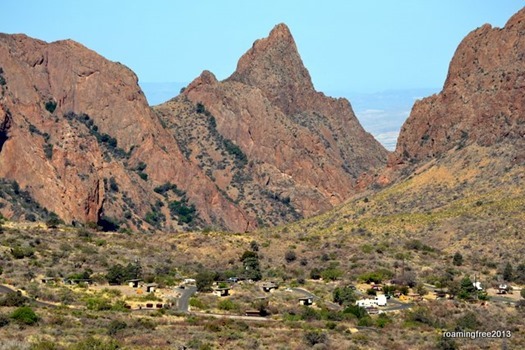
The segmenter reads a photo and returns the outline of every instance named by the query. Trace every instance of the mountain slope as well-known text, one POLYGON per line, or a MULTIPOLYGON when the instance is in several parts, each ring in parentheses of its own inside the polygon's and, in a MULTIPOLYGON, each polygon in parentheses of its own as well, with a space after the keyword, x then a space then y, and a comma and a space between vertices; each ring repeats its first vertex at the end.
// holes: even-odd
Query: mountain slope
MULTIPOLYGON (((455 252, 461 252, 473 271, 479 274, 481 269, 488 280, 497 279, 498 267, 508 262, 519 264, 525 251, 523 244, 525 221, 525 193, 523 185, 525 178, 525 90, 522 86, 525 68, 525 8, 510 19, 503 29, 492 29, 486 25, 470 33, 459 46, 452 60, 447 78, 442 92, 416 102, 409 118, 403 126, 395 152, 390 156, 389 164, 375 180, 375 184, 343 205, 322 215, 287 227, 290 232, 313 235, 336 243, 351 237, 355 253, 360 245, 378 246, 376 258, 398 256, 397 260, 406 260, 418 267, 418 273, 428 276, 444 274, 437 268, 431 269, 430 257, 437 266, 449 262, 455 252), (378 184, 389 184, 381 188, 378 184)), ((362 255, 359 251, 355 260, 362 255)))
POLYGON ((408 119, 402 128, 395 153, 391 158, 390 163, 426 160, 439 155, 453 148, 459 148, 472 143, 489 146, 506 139, 520 140, 525 136, 525 9, 522 9, 507 22, 504 28, 493 28, 487 24, 471 32, 461 43, 454 54, 443 89, 440 93, 416 102, 408 119))
POLYGON ((181 96, 155 107, 155 111, 186 149, 186 156, 199 164, 216 184, 219 189, 262 224, 278 224, 324 211, 340 203, 355 192, 356 179, 364 172, 372 172, 384 164, 388 152, 372 136, 364 131, 355 116, 348 101, 344 99, 333 99, 315 91, 308 72, 303 64, 289 30, 283 23, 273 29, 268 38, 257 40, 252 47, 239 61, 236 71, 225 81, 219 82, 212 73, 205 71, 186 88, 181 96), (235 157, 240 157, 243 161, 235 163, 235 157))
MULTIPOLYGON (((243 231, 251 226, 244 213, 221 195, 200 169, 185 159, 170 134, 163 129, 156 116, 149 107, 137 83, 137 78, 129 69, 118 63, 113 63, 73 41, 58 41, 50 44, 21 35, 2 35, 0 37, 1 86, 0 109, 0 177, 15 181, 44 207, 56 213, 67 222, 97 222, 102 225, 126 221, 133 228, 175 225, 181 221, 177 214, 170 215, 167 203, 177 200, 197 206, 201 224, 216 225, 232 230, 243 231), (169 182, 178 185, 178 194, 172 193, 166 198, 154 192, 153 188, 169 182)), ((3 212, 10 214, 9 204, 4 201, 3 212)))

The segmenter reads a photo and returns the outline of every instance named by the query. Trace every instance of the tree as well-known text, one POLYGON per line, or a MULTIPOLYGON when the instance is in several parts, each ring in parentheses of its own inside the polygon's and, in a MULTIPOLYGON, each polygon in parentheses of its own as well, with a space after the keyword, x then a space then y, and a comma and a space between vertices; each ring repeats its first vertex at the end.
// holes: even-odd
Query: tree
POLYGON ((202 270, 197 274, 196 279, 196 286, 198 291, 201 292, 208 292, 212 290, 212 286, 215 278, 215 274, 213 272, 205 270, 202 270))
POLYGON ((514 281, 520 284, 525 284, 525 264, 522 263, 517 266, 515 271, 514 274, 514 281))
POLYGON ((351 287, 345 286, 343 287, 338 287, 334 289, 333 294, 333 300, 334 302, 339 304, 340 305, 347 305, 355 303, 356 299, 354 291, 351 287))
POLYGON ((512 281, 513 277, 513 268, 510 262, 507 262, 507 263, 504 268, 503 273, 503 279, 506 281, 512 281))
POLYGON ((421 283, 416 286, 416 291, 419 295, 423 296, 427 294, 428 292, 424 285, 421 283))
POLYGON ((457 266, 461 266, 463 263, 463 257, 460 252, 456 252, 453 257, 453 265, 457 266))
POLYGON ((253 239, 250 243, 250 248, 253 252, 257 252, 259 251, 259 247, 258 243, 254 240, 253 239))
POLYGON ((56 214, 52 213, 49 218, 46 222, 46 226, 49 228, 56 228, 59 226, 57 225, 63 224, 63 222, 56 214))
POLYGON ((256 281, 262 279, 262 274, 260 269, 259 258, 257 253, 252 251, 245 251, 239 260, 243 263, 245 277, 252 280, 256 281))
POLYGON ((477 290, 476 289, 469 277, 465 277, 461 280, 460 284, 460 288, 458 293, 458 297, 461 299, 472 299, 477 290))
POLYGON ((312 268, 312 270, 310 272, 310 278, 314 280, 319 280, 321 277, 321 271, 320 269, 315 267, 316 268, 312 268))

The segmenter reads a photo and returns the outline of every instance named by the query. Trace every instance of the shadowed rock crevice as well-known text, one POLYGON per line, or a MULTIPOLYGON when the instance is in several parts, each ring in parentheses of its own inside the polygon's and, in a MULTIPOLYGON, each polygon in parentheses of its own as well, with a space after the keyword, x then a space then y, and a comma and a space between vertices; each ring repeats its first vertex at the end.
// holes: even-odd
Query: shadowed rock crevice
POLYGON ((4 119, 0 125, 0 152, 2 152, 3 147, 5 143, 8 139, 9 138, 8 133, 8 131, 11 126, 11 115, 8 109, 5 113, 4 119))

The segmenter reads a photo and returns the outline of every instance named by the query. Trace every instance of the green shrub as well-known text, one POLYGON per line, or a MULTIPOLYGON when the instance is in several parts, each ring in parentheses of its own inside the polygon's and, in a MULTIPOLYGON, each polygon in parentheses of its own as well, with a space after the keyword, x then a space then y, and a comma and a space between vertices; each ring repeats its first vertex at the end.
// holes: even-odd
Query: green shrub
POLYGON ((38 322, 39 318, 36 314, 32 309, 31 307, 27 306, 22 306, 13 311, 10 317, 16 322, 20 324, 29 325, 33 325, 38 322))
POLYGON ((355 316, 356 318, 360 319, 368 315, 366 309, 357 305, 348 305, 343 311, 343 313, 347 314, 351 314, 355 316))
POLYGON ((86 302, 86 306, 88 310, 99 311, 111 310, 112 306, 110 300, 102 297, 97 296, 93 296, 95 297, 88 298, 86 302))
POLYGON ((297 256, 295 252, 291 250, 288 250, 285 254, 285 259, 287 263, 290 263, 296 260, 297 258, 297 256))
POLYGON ((327 344, 328 340, 328 337, 326 333, 318 331, 310 331, 305 333, 304 338, 305 343, 310 346, 313 346, 317 344, 327 344))
POLYGON ((221 310, 224 310, 229 311, 234 310, 238 308, 237 306, 232 300, 228 299, 223 299, 225 300, 221 300, 218 304, 218 308, 221 310))
POLYGON ((343 274, 344 273, 340 270, 335 268, 330 268, 321 272, 321 275, 324 280, 327 280, 334 281, 340 278, 343 274))
POLYGON ((45 108, 49 113, 53 113, 55 110, 57 106, 57 103, 53 100, 49 100, 45 102, 45 108))
POLYGON ((179 223, 184 224, 182 223, 189 224, 194 220, 196 216, 196 209, 193 204, 189 205, 185 197, 178 201, 174 201, 170 202, 168 206, 172 217, 178 217, 179 223))
POLYGON ((4 314, 0 314, 0 328, 1 328, 8 325, 10 321, 9 317, 8 316, 4 314))
POLYGON ((206 306, 200 299, 193 297, 191 297, 189 301, 189 305, 193 307, 195 307, 201 309, 201 310, 206 308, 206 306))
POLYGON ((85 339, 70 347, 68 350, 115 350, 120 349, 119 343, 111 339, 107 341, 91 337, 85 339))
POLYGON ((387 324, 392 323, 392 320, 387 314, 383 313, 379 315, 378 314, 378 318, 375 321, 377 327, 382 328, 384 328, 387 324))
POLYGON ((44 153, 47 159, 51 160, 53 155, 53 145, 48 143, 45 143, 43 149, 44 149, 44 153))
POLYGON ((113 320, 109 323, 108 328, 107 332, 109 334, 107 335, 113 336, 119 332, 119 331, 127 328, 128 326, 126 322, 118 320, 113 320))
POLYGON ((41 340, 37 342, 32 344, 31 345, 29 349, 30 350, 57 350, 58 348, 55 342, 45 340, 41 340))
POLYGON ((461 266, 463 263, 463 256, 458 252, 456 252, 453 257, 453 265, 457 266, 461 266))
POLYGON ((196 279, 196 286, 198 291, 201 292, 208 292, 212 290, 212 285, 214 281, 215 277, 215 273, 214 273, 210 271, 202 270, 197 275, 195 279, 196 279))
POLYGON ((46 226, 49 228, 57 228, 58 226, 59 225, 65 223, 55 214, 51 214, 49 218, 46 222, 46 226))
POLYGON ((16 247, 12 248, 11 249, 11 253, 15 259, 22 259, 28 257, 32 257, 34 254, 34 249, 31 247, 14 246, 16 247))
POLYGON ((334 289, 333 294, 333 300, 334 302, 339 304, 340 305, 345 305, 354 304, 356 300, 355 294, 353 289, 347 286, 343 287, 338 287, 334 289))
POLYGON ((310 278, 314 280, 318 280, 322 277, 321 274, 321 270, 318 268, 313 268, 310 272, 310 278))

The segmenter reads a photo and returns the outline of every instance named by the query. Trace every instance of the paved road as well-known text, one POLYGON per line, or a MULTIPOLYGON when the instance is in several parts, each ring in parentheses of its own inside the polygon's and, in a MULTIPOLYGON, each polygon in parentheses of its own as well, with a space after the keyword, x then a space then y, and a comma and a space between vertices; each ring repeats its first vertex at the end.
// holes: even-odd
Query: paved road
POLYGON ((181 294, 177 302, 177 307, 180 312, 188 313, 189 309, 189 298, 197 292, 197 288, 194 286, 188 286, 184 289, 179 289, 181 290, 181 294))
POLYGON ((16 291, 6 286, 2 285, 0 285, 0 294, 6 294, 12 292, 16 292, 16 291))
POLYGON ((503 303, 516 304, 516 300, 507 297, 501 296, 490 296, 489 302, 492 301, 499 302, 503 303))
POLYGON ((410 308, 414 306, 414 304, 412 303, 403 303, 395 299, 392 298, 387 301, 387 306, 379 309, 383 311, 384 312, 389 312, 394 311, 405 310, 410 308))

